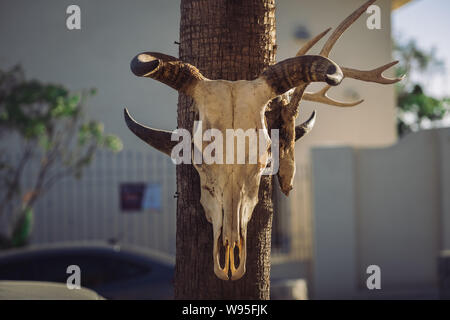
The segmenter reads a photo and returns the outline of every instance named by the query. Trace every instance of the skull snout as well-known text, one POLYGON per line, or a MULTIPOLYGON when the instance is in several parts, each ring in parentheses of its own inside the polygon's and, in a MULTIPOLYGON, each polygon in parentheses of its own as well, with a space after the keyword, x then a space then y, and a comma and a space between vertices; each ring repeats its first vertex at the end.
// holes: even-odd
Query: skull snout
POLYGON ((246 235, 241 236, 239 241, 230 243, 228 240, 223 244, 224 254, 224 265, 222 268, 220 261, 221 248, 222 244, 220 240, 220 236, 215 240, 214 245, 214 271, 217 277, 223 280, 237 280, 241 278, 245 274, 246 268, 246 235), (236 263, 238 264, 236 267, 236 263))
POLYGON ((225 205, 223 209, 223 222, 220 235, 215 235, 214 260, 214 269, 217 276, 224 280, 238 280, 245 274, 246 256, 246 223, 242 219, 245 208, 242 208, 240 198, 233 197, 231 193, 225 196, 225 205), (221 246, 224 250, 224 267, 221 267, 220 262, 221 246))

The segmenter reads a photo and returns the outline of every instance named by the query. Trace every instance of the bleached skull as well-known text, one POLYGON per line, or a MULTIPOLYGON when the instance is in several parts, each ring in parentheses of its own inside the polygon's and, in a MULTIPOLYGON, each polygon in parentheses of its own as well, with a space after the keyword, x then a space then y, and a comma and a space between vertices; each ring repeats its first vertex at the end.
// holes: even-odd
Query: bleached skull
MULTIPOLYGON (((208 220, 213 226, 214 247, 213 252, 215 274, 223 280, 227 280, 230 269, 232 280, 239 279, 245 273, 247 224, 258 201, 258 193, 261 176, 268 162, 270 141, 265 124, 264 113, 264 107, 270 98, 266 81, 218 81, 204 81, 197 86, 193 95, 199 115, 202 126, 197 128, 193 136, 208 134, 208 129, 217 130, 214 142, 220 144, 214 151, 220 163, 212 163, 206 159, 200 164, 193 163, 200 176, 201 188, 201 202, 208 220), (219 256, 220 245, 225 246, 225 266, 221 268, 219 256), (235 267, 234 246, 239 247, 239 266, 235 267), (238 149, 244 144, 244 163, 238 159, 238 149), (246 149, 245 142, 243 133, 248 133, 248 144, 246 149), (236 140, 230 133, 242 133, 236 140), (256 161, 251 161, 251 157, 256 155, 256 161)), ((209 143, 204 141, 202 147, 194 140, 195 150, 203 150, 208 147, 209 143)))
MULTIPOLYGON (((201 202, 208 220, 213 226, 214 250, 213 248, 214 272, 219 278, 225 280, 237 280, 245 274, 247 250, 247 225, 258 202, 258 193, 261 177, 269 161, 271 140, 266 126, 265 111, 269 101, 294 87, 316 81, 325 82, 331 85, 338 85, 343 77, 342 71, 337 64, 322 56, 301 56, 285 60, 268 68, 255 80, 228 81, 207 79, 193 66, 172 57, 158 53, 145 52, 138 55, 131 61, 131 69, 135 75, 152 78, 160 81, 183 93, 190 95, 194 101, 201 125, 194 129, 193 136, 198 135, 204 139, 197 140, 193 139, 193 154, 211 146, 211 140, 213 135, 215 147, 213 155, 223 152, 223 163, 213 163, 205 161, 193 164, 200 175, 201 191, 201 202), (245 151, 246 162, 237 164, 236 151, 239 142, 233 139, 229 142, 227 132, 231 129, 248 133, 255 132, 256 141, 250 141, 245 151), (220 258, 221 245, 225 252, 225 265, 221 267, 220 258), (256 161, 250 162, 254 146, 258 146, 256 161), (238 247, 239 257, 238 267, 236 266, 235 247, 238 247), (225 161, 229 156, 235 161, 225 161), (219 135, 228 139, 218 139, 219 135)), ((168 132, 157 130, 142 126, 133 120, 125 109, 125 115, 128 126, 135 134, 155 148, 170 155, 176 142, 171 141, 168 132)))
MULTIPOLYGON (((338 85, 344 77, 383 84, 394 84, 403 78, 388 79, 383 76, 383 72, 398 62, 392 62, 372 70, 364 71, 350 68, 340 67, 328 58, 329 53, 339 38, 376 0, 368 0, 346 18, 333 32, 321 50, 319 56, 306 55, 307 51, 329 32, 330 28, 309 41, 300 49, 295 58, 287 59, 267 68, 257 79, 250 81, 209 80, 202 75, 197 68, 176 58, 158 53, 146 52, 138 55, 131 61, 131 69, 136 76, 149 77, 162 82, 181 92, 191 96, 202 124, 194 129, 193 149, 194 161, 197 150, 208 149, 212 145, 216 146, 214 157, 222 151, 223 155, 236 157, 230 149, 236 142, 227 145, 228 140, 220 141, 219 136, 226 136, 226 131, 232 129, 246 132, 259 131, 256 141, 250 141, 245 153, 246 160, 251 158, 251 147, 258 146, 258 151, 253 162, 248 161, 241 164, 233 162, 215 163, 208 161, 193 164, 200 175, 201 191, 201 202, 208 220, 213 226, 214 250, 213 254, 215 274, 220 278, 236 280, 244 276, 247 250, 246 244, 247 226, 258 200, 258 191, 262 173, 268 162, 271 142, 266 127, 265 111, 269 101, 283 94, 277 109, 282 121, 270 124, 280 129, 280 170, 278 174, 281 190, 287 195, 291 189, 295 171, 294 142, 311 130, 315 119, 315 112, 303 125, 295 126, 295 120, 298 114, 298 105, 302 99, 343 107, 350 107, 359 104, 364 100, 348 103, 335 100, 326 95, 331 86, 338 85), (309 93, 304 90, 312 82, 326 82, 328 85, 316 93, 309 93), (222 246, 225 250, 225 264, 223 268, 220 264, 219 253, 222 246), (239 247, 239 264, 235 266, 235 246, 239 247), (284 95, 291 88, 295 88, 292 94, 284 95), (212 135, 216 138, 212 143, 203 140, 212 140, 212 135), (286 95, 293 99, 286 103, 286 95), (204 139, 196 140, 194 136, 199 136, 204 139)), ((130 130, 150 145, 170 156, 178 143, 171 140, 172 133, 143 126, 133 120, 125 108, 125 119, 130 130)))

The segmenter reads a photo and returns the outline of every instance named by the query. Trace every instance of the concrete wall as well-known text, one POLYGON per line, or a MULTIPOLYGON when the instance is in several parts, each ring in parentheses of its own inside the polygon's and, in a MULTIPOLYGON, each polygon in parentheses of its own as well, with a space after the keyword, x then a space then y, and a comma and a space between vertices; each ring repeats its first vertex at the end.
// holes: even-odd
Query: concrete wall
POLYGON ((339 147, 314 149, 312 154, 314 195, 314 263, 313 294, 315 298, 393 298, 436 297, 438 285, 438 273, 437 258, 440 250, 449 249, 450 225, 450 207, 449 203, 450 187, 450 129, 421 131, 407 136, 394 146, 386 148, 359 148, 339 147), (366 272, 368 265, 378 265, 381 269, 381 290, 367 290, 366 281, 369 276, 366 272))
POLYGON ((314 150, 313 155, 314 212, 313 219, 313 273, 312 296, 325 299, 346 296, 351 296, 357 284, 355 275, 357 271, 356 258, 356 245, 357 241, 355 232, 356 228, 355 213, 355 186, 353 176, 354 161, 350 147, 337 149, 322 149, 314 150), (326 235, 330 230, 333 235, 332 239, 326 235))
MULTIPOLYGON (((4 69, 18 63, 22 64, 28 77, 63 84, 74 90, 93 87, 98 88, 98 95, 90 100, 91 116, 104 121, 106 130, 117 134, 123 139, 126 148, 142 150, 148 150, 147 146, 135 138, 124 125, 122 108, 127 106, 135 117, 145 123, 164 129, 174 129, 176 125, 177 92, 158 82, 133 76, 129 69, 129 62, 134 55, 145 50, 159 51, 174 56, 178 56, 178 47, 174 42, 179 40, 180 1, 152 0, 135 0, 126 2, 117 0, 81 0, 74 2, 81 7, 82 31, 69 31, 66 27, 66 9, 74 1, 64 0, 57 1, 49 0, 30 1, 22 0, 5 0, 0 2, 0 40, 2 47, 0 54, 0 68, 4 69)), ((298 158, 305 158, 310 146, 332 141, 356 145, 383 145, 393 143, 396 138, 394 120, 394 87, 363 83, 346 79, 343 84, 329 93, 336 98, 351 99, 352 92, 365 98, 366 102, 357 108, 341 109, 313 103, 303 103, 299 122, 309 116, 313 108, 318 110, 318 118, 314 131, 298 145, 298 158)), ((283 0, 277 2, 277 28, 278 60, 294 56, 302 44, 294 35, 301 24, 309 30, 311 37, 330 27, 336 27, 346 16, 363 3, 361 0, 283 0)), ((377 0, 382 9, 382 30, 367 30, 365 13, 338 43, 330 57, 342 65, 360 68, 374 67, 391 61, 390 0, 377 0)), ((318 52, 323 40, 311 53, 318 52)))
POLYGON ((22 65, 28 78, 36 78, 48 82, 62 83, 74 91, 94 87, 98 89, 98 94, 89 101, 89 115, 104 122, 106 131, 117 134, 124 142, 125 148, 135 150, 149 150, 148 146, 137 139, 126 127, 123 118, 123 108, 128 107, 133 116, 145 123, 164 129, 176 128, 176 114, 177 92, 159 82, 135 77, 130 70, 129 64, 133 56, 140 52, 150 50, 163 52, 170 55, 178 55, 178 46, 173 42, 179 39, 179 1, 145 0, 136 0, 129 2, 114 0, 91 1, 87 0, 72 1, 64 0, 59 1, 47 0, 32 1, 20 0, 0 1, 0 40, 2 47, 0 54, 0 68, 4 69, 18 63, 22 65), (81 31, 69 31, 66 27, 66 7, 75 3, 81 7, 81 31))

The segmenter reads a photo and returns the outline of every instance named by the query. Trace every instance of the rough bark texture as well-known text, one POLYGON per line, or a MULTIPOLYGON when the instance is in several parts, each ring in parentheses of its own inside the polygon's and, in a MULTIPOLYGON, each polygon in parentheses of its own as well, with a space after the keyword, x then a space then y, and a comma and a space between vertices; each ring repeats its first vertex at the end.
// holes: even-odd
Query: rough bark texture
MULTIPOLYGON (((259 203, 255 209, 248 227, 248 244, 247 271, 242 279, 235 281, 224 281, 217 278, 213 270, 213 234, 211 224, 207 222, 200 200, 199 176, 192 165, 177 165, 177 187, 178 193, 175 286, 175 299, 269 299, 269 291, 271 231, 273 209, 272 202, 272 177, 262 177, 259 193, 259 203)), ((180 48, 179 55, 183 61, 193 64, 208 78, 229 80, 254 79, 269 65, 274 63, 276 47, 275 42, 275 0, 181 0, 180 48)), ((192 100, 180 93, 178 107, 178 127, 192 130, 193 122, 196 116, 192 107, 192 100)))

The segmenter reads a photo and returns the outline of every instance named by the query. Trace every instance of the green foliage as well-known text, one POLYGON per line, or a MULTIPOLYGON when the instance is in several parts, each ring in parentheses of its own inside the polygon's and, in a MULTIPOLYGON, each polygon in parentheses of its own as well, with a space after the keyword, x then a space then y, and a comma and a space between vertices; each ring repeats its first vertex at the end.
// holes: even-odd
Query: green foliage
POLYGON ((14 248, 26 246, 32 231, 33 223, 33 210, 28 207, 23 209, 18 215, 17 221, 13 222, 12 230, 12 235, 10 236, 0 235, 0 250, 4 250, 14 248))
POLYGON ((426 122, 434 122, 438 120, 442 120, 448 113, 450 109, 450 99, 434 97, 425 92, 424 87, 428 78, 434 76, 438 73, 445 73, 445 64, 437 57, 435 48, 427 51, 421 49, 413 39, 405 43, 395 43, 394 48, 394 53, 399 62, 396 69, 397 76, 405 75, 405 79, 396 85, 398 110, 397 125, 398 132, 400 136, 410 132, 420 130, 426 122))
POLYGON ((0 216, 11 211, 10 207, 15 208, 11 221, 18 221, 13 232, 12 245, 24 244, 23 236, 31 225, 32 208, 36 200, 43 194, 58 180, 65 176, 82 177, 83 169, 91 163, 97 150, 102 149, 118 152, 122 149, 122 141, 114 135, 106 134, 102 123, 92 120, 85 120, 84 111, 86 99, 96 94, 96 89, 86 90, 80 93, 74 93, 61 85, 43 83, 37 80, 26 80, 23 71, 19 66, 7 71, 0 70, 0 135, 2 139, 6 139, 10 136, 17 136, 21 140, 22 154, 18 162, 9 161, 2 149, 0 153, 0 216), (33 159, 38 160, 40 165, 33 188, 24 191, 20 180, 26 166, 33 159))
POLYGON ((15 223, 12 234, 11 241, 11 247, 21 247, 26 245, 32 230, 33 220, 33 210, 29 207, 25 207, 22 211, 17 222, 15 223))

